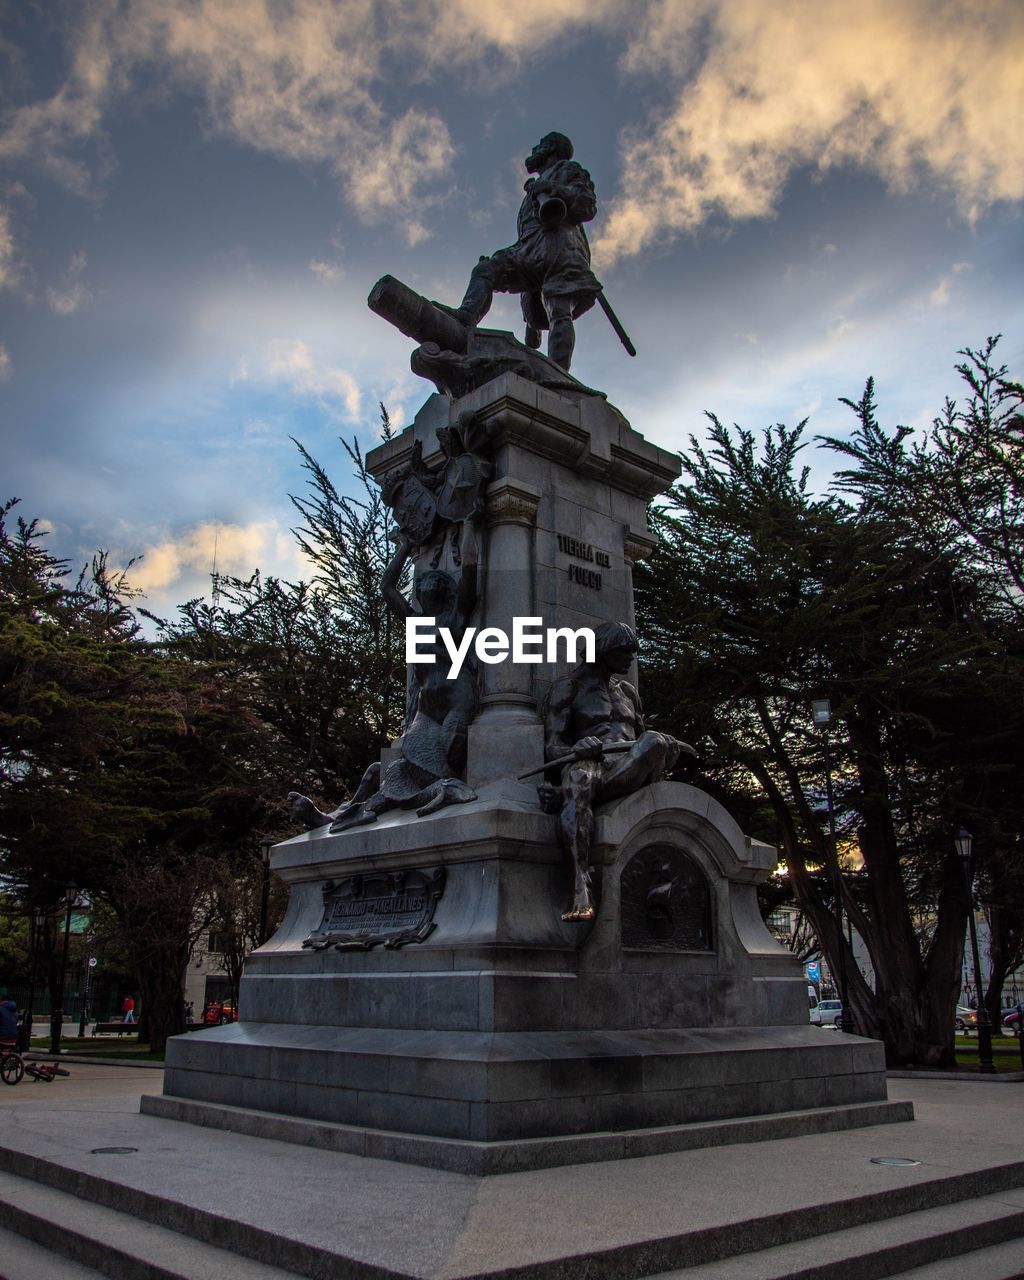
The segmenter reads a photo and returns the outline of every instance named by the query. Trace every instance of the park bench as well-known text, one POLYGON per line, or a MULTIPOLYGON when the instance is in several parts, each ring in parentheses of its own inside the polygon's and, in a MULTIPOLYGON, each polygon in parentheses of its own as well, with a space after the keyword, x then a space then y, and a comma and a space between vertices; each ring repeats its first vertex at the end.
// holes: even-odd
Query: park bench
POLYGON ((121 1020, 108 1022, 98 1022, 95 1026, 94 1034, 117 1033, 118 1035, 126 1033, 138 1033, 138 1023, 134 1022, 126 1023, 121 1020))

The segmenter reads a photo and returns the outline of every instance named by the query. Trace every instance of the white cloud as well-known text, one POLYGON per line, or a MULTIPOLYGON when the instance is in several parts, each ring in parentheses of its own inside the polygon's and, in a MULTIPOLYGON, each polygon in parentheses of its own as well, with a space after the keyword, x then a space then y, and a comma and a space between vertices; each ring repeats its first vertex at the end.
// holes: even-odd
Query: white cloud
POLYGON ((303 340, 273 339, 269 345, 263 373, 268 380, 285 382, 294 393, 313 397, 329 409, 336 409, 340 402, 348 419, 357 420, 360 414, 361 398, 359 386, 353 376, 344 369, 323 364, 317 361, 308 345, 303 340))
POLYGON ((16 271, 15 244, 9 211, 0 205, 0 289, 11 287, 14 283, 16 271))
POLYGON ((111 25, 117 13, 113 0, 99 0, 96 4, 81 7, 79 28, 74 34, 74 50, 67 76, 52 97, 25 104, 8 114, 4 131, 0 135, 0 162, 30 156, 39 161, 56 179, 75 192, 85 195, 92 189, 96 178, 109 172, 110 156, 95 157, 93 169, 74 151, 100 135, 103 114, 113 93, 125 87, 123 74, 118 70, 117 36, 111 25))
POLYGON ((641 78, 651 117, 623 138, 622 196, 612 201, 596 248, 603 264, 698 227, 715 213, 734 219, 771 216, 793 169, 862 166, 899 192, 925 180, 949 186, 965 216, 973 217, 996 200, 1024 197, 1024 154, 1019 144, 1024 48, 1024 6, 1014 0, 965 5, 958 0, 804 0, 651 0, 633 7, 611 0, 388 0, 95 0, 67 8, 68 71, 52 95, 11 110, 0 135, 0 160, 33 159, 74 191, 91 192, 113 164, 103 125, 120 103, 143 86, 194 94, 207 132, 291 161, 327 167, 363 221, 391 220, 413 245, 429 234, 432 209, 445 195, 455 151, 442 114, 420 102, 391 109, 396 74, 407 90, 473 71, 481 83, 498 83, 525 58, 560 50, 581 33, 598 30, 620 49, 622 75, 641 78))
POLYGON ((505 0, 455 0, 447 4, 440 0, 437 6, 424 4, 418 6, 425 17, 429 11, 435 33, 431 43, 433 57, 479 57, 482 49, 499 51, 514 58, 543 47, 553 41, 562 39, 574 29, 608 24, 618 27, 624 17, 621 3, 616 0, 519 0, 512 6, 505 0))
POLYGON ((964 272, 972 269, 972 264, 963 262, 954 263, 950 272, 943 275, 936 286, 932 289, 929 295, 929 301, 932 307, 944 307, 948 305, 951 299, 953 285, 957 276, 964 272))
POLYGON ((61 277, 57 285, 48 287, 46 291, 47 302, 54 314, 63 317, 74 315, 92 296, 84 280, 87 261, 85 252, 78 252, 72 258, 68 267, 61 277))
POLYGON ((4 344, 0 342, 0 382, 7 382, 13 377, 14 367, 9 352, 4 344))
POLYGON ((215 565, 220 574, 247 577, 258 568, 265 572, 296 576, 301 567, 294 541, 274 520, 240 525, 216 522, 204 522, 146 546, 143 555, 127 572, 131 585, 147 595, 181 599, 175 590, 185 583, 205 579, 207 588, 215 565))
POLYGON ((827 336, 829 341, 837 342, 857 329, 857 322, 847 317, 839 316, 834 321, 828 330, 827 336))
POLYGON ((335 261, 321 260, 310 260, 309 269, 323 282, 329 284, 338 282, 345 277, 345 269, 341 264, 335 261))
POLYGON ((854 6, 835 0, 792 0, 778 5, 756 0, 695 0, 691 5, 659 0, 624 57, 624 67, 649 78, 656 73, 677 84, 672 108, 625 138, 622 189, 594 249, 604 264, 695 228, 717 212, 733 220, 771 216, 789 176, 796 167, 859 166, 880 175, 893 190, 906 192, 925 178, 949 187, 968 218, 997 200, 1024 198, 1024 151, 1019 142, 1024 56, 1024 8, 1015 0, 994 0, 982 7, 941 0, 861 0, 854 6))
POLYGON ((89 194, 110 171, 112 161, 102 127, 117 102, 143 83, 196 92, 204 105, 203 124, 207 131, 292 161, 327 165, 365 220, 396 219, 413 240, 422 233, 420 214, 430 201, 429 184, 444 174, 454 153, 441 117, 412 109, 393 119, 381 101, 388 77, 383 63, 422 29, 414 6, 365 0, 293 0, 287 5, 258 0, 97 0, 75 9, 76 19, 66 34, 71 53, 67 75, 53 95, 13 110, 0 137, 0 161, 30 157, 76 193, 89 194))
POLYGON ((930 293, 929 300, 932 306, 941 307, 948 304, 950 297, 950 290, 951 278, 948 276, 944 276, 930 293))
POLYGON ((424 188, 430 179, 447 171, 454 154, 445 124, 435 117, 411 109, 390 126, 385 136, 379 138, 376 145, 358 164, 346 166, 345 186, 352 202, 366 221, 377 221, 382 211, 391 209, 408 211, 403 222, 403 229, 409 244, 414 245, 428 236, 429 232, 418 215, 410 211, 417 209, 417 192, 424 188))

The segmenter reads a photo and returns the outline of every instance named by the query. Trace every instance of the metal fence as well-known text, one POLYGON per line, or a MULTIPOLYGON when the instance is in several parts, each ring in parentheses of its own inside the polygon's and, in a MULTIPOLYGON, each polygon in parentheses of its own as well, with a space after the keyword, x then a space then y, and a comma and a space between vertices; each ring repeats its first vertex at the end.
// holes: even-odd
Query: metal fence
MULTIPOLYGON (((121 985, 94 979, 91 988, 88 1015, 90 1021, 108 1021, 120 1018, 124 999, 127 992, 121 985)), ((81 1020, 84 986, 69 982, 64 994, 63 1015, 65 1023, 81 1020)), ((45 985, 37 983, 33 996, 32 1004, 33 1022, 38 1026, 39 1021, 48 1019, 52 1010, 51 994, 45 985)), ((5 984, 8 997, 14 1000, 20 1013, 28 1008, 29 986, 28 982, 9 982, 5 984)))

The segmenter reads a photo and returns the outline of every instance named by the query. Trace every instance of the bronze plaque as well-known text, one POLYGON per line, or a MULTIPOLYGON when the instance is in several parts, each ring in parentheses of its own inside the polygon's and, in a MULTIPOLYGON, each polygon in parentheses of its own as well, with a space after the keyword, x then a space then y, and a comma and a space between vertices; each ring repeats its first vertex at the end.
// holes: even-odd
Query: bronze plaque
POLYGON ((702 870, 692 858, 674 846, 658 844, 641 849, 626 864, 620 877, 621 944, 627 949, 676 952, 713 950, 713 899, 710 886, 702 870))
POLYGON ((324 915, 319 927, 302 943, 303 947, 321 950, 331 947, 338 949, 368 949, 379 944, 392 949, 414 942, 422 942, 436 928, 433 918, 435 907, 444 889, 446 873, 443 866, 426 870, 418 869, 365 873, 324 884, 324 915))

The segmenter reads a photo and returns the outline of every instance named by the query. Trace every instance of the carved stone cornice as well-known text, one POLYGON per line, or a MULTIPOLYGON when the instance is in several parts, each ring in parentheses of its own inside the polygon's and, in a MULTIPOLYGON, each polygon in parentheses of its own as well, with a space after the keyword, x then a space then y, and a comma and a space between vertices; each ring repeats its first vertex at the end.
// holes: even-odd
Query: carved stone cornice
POLYGON ((635 530, 625 529, 623 551, 625 560, 631 565, 639 560, 648 559, 657 546, 657 540, 649 535, 641 533, 635 530))
POLYGON ((486 494, 486 512, 489 525, 511 523, 532 526, 535 521, 541 494, 526 485, 502 480, 489 487, 486 494))

